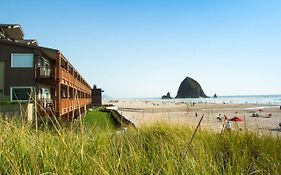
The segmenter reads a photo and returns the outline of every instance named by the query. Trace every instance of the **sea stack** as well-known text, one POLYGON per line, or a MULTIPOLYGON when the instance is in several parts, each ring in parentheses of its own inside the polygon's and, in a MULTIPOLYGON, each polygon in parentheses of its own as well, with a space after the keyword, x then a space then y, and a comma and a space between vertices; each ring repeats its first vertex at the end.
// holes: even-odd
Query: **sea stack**
POLYGON ((162 98, 163 99, 172 99, 172 97, 171 97, 169 92, 168 91, 167 95, 163 95, 162 98))
POLYGON ((189 77, 186 77, 181 83, 177 93, 177 96, 174 98, 198 98, 200 97, 207 98, 207 97, 201 87, 199 83, 195 80, 189 77))

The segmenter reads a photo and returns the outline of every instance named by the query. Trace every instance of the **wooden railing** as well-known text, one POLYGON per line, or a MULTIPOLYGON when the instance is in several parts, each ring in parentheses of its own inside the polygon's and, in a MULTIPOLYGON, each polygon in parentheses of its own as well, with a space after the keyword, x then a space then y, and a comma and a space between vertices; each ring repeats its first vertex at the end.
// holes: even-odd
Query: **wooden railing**
MULTIPOLYGON (((63 98, 61 99, 57 99, 55 103, 56 103, 56 112, 58 112, 60 116, 61 115, 65 114, 80 108, 81 107, 87 106, 91 104, 91 98, 77 98, 79 99, 73 98, 63 98)), ((60 67, 59 69, 58 76, 60 83, 64 84, 70 87, 72 87, 78 90, 87 94, 91 94, 91 88, 84 83, 83 83, 76 78, 65 69, 60 67)))
POLYGON ((50 66, 37 66, 37 70, 36 68, 37 74, 36 73, 37 77, 38 78, 50 78, 54 79, 56 78, 55 69, 54 67, 50 66))
POLYGON ((50 110, 54 111, 54 100, 50 99, 37 99, 37 102, 39 106, 39 109, 41 110, 52 109, 50 110))
POLYGON ((57 111, 61 114, 63 114, 76 110, 74 109, 78 109, 80 107, 86 106, 90 104, 91 104, 91 99, 89 98, 83 98, 79 99, 62 99, 57 101, 57 103, 59 106, 59 111, 57 111))
POLYGON ((87 86, 77 79, 71 74, 66 70, 64 68, 60 68, 60 73, 59 71, 60 78, 61 78, 67 81, 74 86, 78 87, 78 89, 80 89, 85 92, 90 94, 91 93, 91 89, 87 86))

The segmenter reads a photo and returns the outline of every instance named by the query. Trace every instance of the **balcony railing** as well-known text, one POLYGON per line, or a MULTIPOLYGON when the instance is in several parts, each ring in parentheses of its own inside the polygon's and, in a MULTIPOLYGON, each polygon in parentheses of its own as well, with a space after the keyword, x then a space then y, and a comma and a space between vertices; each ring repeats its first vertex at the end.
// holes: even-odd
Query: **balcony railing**
POLYGON ((37 102, 39 105, 39 110, 50 110, 54 111, 54 101, 51 99, 36 99, 38 100, 37 102))
POLYGON ((91 93, 91 89, 87 86, 77 79, 71 74, 66 70, 64 68, 60 68, 60 78, 62 78, 66 80, 70 83, 73 84, 78 87, 84 91, 88 93, 91 93))
POLYGON ((54 80, 55 76, 55 67, 49 66, 38 66, 37 69, 37 74, 39 78, 53 78, 54 80))
POLYGON ((59 110, 60 114, 63 114, 74 110, 80 107, 86 106, 91 104, 91 99, 88 99, 85 98, 81 99, 63 99, 60 101, 58 101, 59 106, 59 110))

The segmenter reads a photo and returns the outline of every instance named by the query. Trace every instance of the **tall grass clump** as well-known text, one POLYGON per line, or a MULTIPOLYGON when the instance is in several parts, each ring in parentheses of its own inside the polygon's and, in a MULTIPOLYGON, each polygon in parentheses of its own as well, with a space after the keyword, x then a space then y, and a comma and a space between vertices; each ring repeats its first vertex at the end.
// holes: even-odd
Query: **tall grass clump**
POLYGON ((0 120, 0 174, 281 174, 281 139, 274 136, 259 136, 255 134, 247 132, 228 132, 221 134, 205 131, 199 131, 196 135, 191 145, 188 145, 195 128, 180 126, 171 126, 160 124, 154 126, 117 131, 111 128, 107 129, 106 128, 100 129, 95 126, 84 126, 82 122, 78 122, 71 127, 64 127, 56 129, 42 128, 37 131, 29 124, 17 121, 8 121, 0 120))

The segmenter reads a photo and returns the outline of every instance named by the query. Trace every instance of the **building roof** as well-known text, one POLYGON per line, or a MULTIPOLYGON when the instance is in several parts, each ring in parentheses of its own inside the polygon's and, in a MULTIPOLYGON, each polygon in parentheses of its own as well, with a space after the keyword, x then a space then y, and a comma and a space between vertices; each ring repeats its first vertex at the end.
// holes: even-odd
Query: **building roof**
MULTIPOLYGON (((70 64, 70 63, 59 50, 50 48, 44 47, 39 46, 36 40, 33 39, 29 40, 25 40, 23 31, 20 25, 16 24, 0 24, 0 34, 4 32, 4 37, 4 39, 1 39, 0 38, 0 43, 10 44, 29 48, 38 49, 50 59, 57 60, 60 54, 71 66, 77 73, 78 71, 70 64), (5 38, 9 38, 7 39, 5 39, 5 38)), ((86 82, 83 78, 81 76, 82 80, 86 82)), ((80 77, 81 75, 79 74, 78 72, 79 75, 80 77)), ((87 83, 86 84, 90 87, 87 83)))
POLYGON ((16 40, 16 42, 23 43, 24 44, 38 46, 37 40, 33 39, 26 39, 22 40, 16 40))
POLYGON ((40 47, 35 39, 24 39, 24 34, 22 29, 20 25, 18 24, 0 24, 0 29, 5 32, 4 33, 5 37, 11 39, 9 40, 5 40, 0 39, 0 42, 3 43, 15 45, 23 47, 33 48, 38 49, 51 59, 55 60, 59 57, 57 56, 60 52, 59 50, 45 47, 40 47))
POLYGON ((4 31, 5 35, 5 37, 15 40, 23 40, 24 38, 24 33, 20 25, 16 24, 0 24, 0 29, 2 29, 4 31))
MULTIPOLYGON (((64 56, 60 51, 60 50, 55 49, 51 48, 43 47, 36 45, 27 44, 23 42, 12 41, 6 40, 1 40, 0 38, 0 43, 2 43, 14 45, 24 47, 36 49, 40 50, 43 54, 44 54, 50 59, 56 60, 58 59, 58 55, 62 56, 65 60, 67 60, 64 56)), ((71 64, 69 61, 68 62, 75 71, 78 72, 71 64)), ((90 85, 85 81, 83 77, 82 78, 86 83, 90 88, 90 85)), ((79 73, 78 74, 81 76, 79 73)))
POLYGON ((45 47, 37 46, 39 45, 25 44, 27 43, 23 41, 21 42, 16 41, 2 40, 0 38, 0 43, 2 43, 14 45, 24 47, 36 49, 39 49, 41 51, 47 56, 51 59, 52 59, 56 60, 57 58, 57 54, 61 52, 59 50, 45 47))

